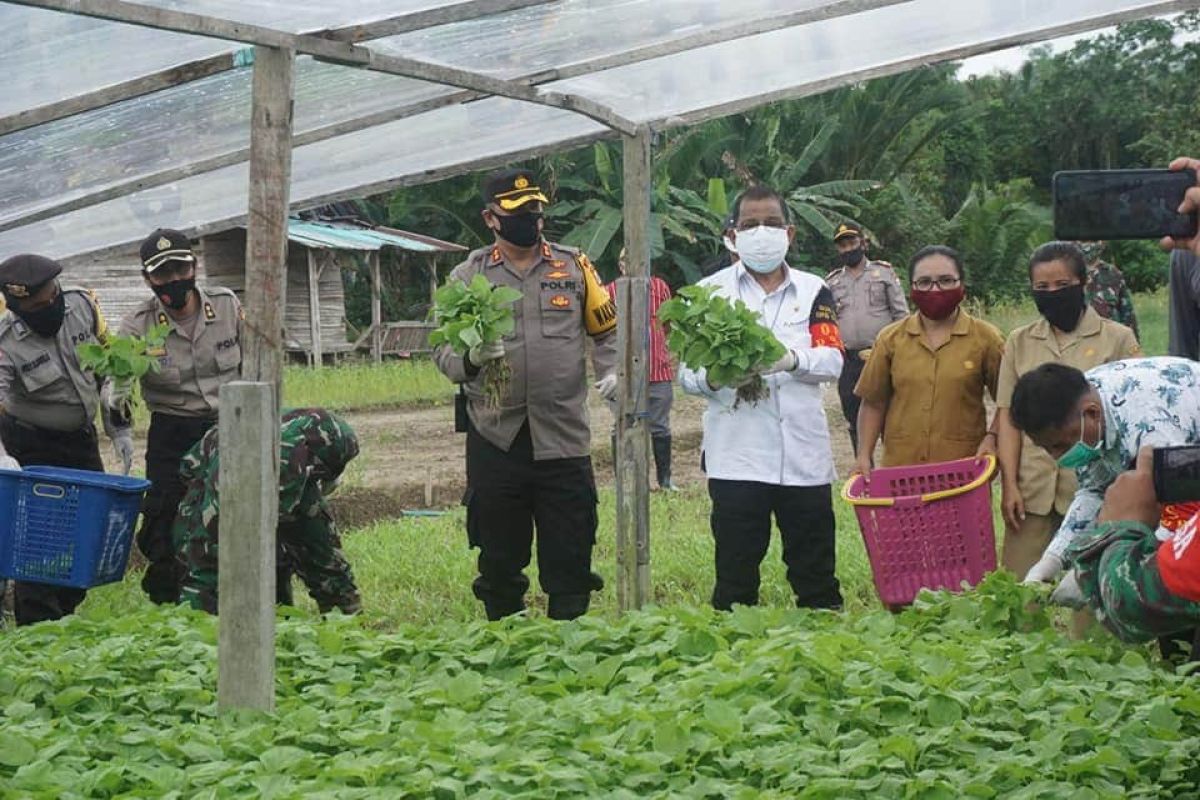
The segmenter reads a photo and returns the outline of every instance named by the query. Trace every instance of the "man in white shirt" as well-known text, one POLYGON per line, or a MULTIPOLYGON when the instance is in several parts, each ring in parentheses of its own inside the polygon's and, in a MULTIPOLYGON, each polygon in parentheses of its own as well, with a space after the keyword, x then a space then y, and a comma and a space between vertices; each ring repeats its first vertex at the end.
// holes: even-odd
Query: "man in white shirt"
POLYGON ((734 604, 755 605, 758 601, 760 564, 769 547, 772 513, 781 532, 788 579, 800 607, 840 608, 842 599, 835 571, 835 523, 830 486, 835 476, 829 432, 824 411, 821 384, 837 381, 843 365, 843 351, 832 294, 820 278, 788 267, 785 259, 794 235, 784 199, 771 188, 756 186, 744 191, 735 204, 736 223, 732 238, 740 260, 700 282, 732 301, 743 300, 789 351, 763 373, 770 393, 757 403, 737 403, 735 386, 712 386, 703 370, 680 365, 680 382, 686 392, 709 398, 704 420, 703 453, 712 507, 711 522, 716 547, 716 581, 711 602, 716 609, 727 610, 734 604))

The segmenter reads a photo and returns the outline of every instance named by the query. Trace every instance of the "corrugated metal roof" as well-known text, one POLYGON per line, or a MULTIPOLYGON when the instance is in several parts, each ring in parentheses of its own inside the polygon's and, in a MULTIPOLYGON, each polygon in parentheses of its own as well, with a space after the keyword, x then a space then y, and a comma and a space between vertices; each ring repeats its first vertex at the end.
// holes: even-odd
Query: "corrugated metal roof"
POLYGON ((432 253, 463 250, 461 246, 422 236, 392 229, 385 231, 335 223, 308 221, 293 218, 289 220, 288 235, 289 240, 310 248, 370 251, 375 251, 388 246, 416 252, 432 253))

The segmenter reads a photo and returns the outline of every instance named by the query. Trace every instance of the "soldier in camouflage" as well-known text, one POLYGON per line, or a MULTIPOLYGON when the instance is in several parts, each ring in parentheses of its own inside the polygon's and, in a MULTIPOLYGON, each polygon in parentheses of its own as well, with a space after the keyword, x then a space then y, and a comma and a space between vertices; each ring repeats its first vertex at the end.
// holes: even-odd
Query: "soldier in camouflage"
POLYGON ((1072 568, 1051 598, 1065 605, 1089 606, 1101 623, 1124 642, 1139 643, 1158 638, 1166 656, 1169 641, 1184 632, 1190 641, 1200 621, 1200 548, 1191 549, 1200 520, 1195 502, 1163 507, 1158 503, 1153 477, 1153 450, 1148 446, 1139 451, 1136 468, 1119 476, 1107 492, 1098 523, 1073 539, 1063 559, 1072 568))
MULTIPOLYGON (((346 614, 358 613, 362 606, 348 561, 343 554, 330 507, 325 499, 335 488, 346 466, 360 452, 356 435, 346 422, 324 409, 291 409, 282 416, 279 488, 278 559, 285 560, 305 584, 323 614, 336 607, 346 614)), ((218 602, 219 455, 217 429, 213 427, 184 457, 180 471, 187 488, 172 530, 173 544, 187 568, 181 598, 195 607, 216 615, 218 602)))
POLYGON ((1132 295, 1121 271, 1115 266, 1102 260, 1105 246, 1103 242, 1078 242, 1078 246, 1083 251, 1088 264, 1088 281, 1085 288, 1085 297, 1088 304, 1101 316, 1129 327, 1140 342, 1140 335, 1132 295))

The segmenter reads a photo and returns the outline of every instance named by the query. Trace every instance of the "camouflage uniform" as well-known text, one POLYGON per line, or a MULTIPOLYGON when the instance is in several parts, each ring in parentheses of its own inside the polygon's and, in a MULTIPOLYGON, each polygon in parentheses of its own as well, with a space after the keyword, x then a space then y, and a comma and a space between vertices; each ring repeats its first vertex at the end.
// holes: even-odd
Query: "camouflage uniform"
POLYGON ((1200 604, 1171 593, 1164 584, 1156 561, 1160 543, 1152 529, 1142 523, 1130 521, 1100 523, 1080 535, 1072 542, 1066 553, 1066 563, 1075 567, 1080 589, 1101 623, 1123 641, 1131 643, 1143 642, 1200 626, 1200 604))
POLYGON ((1085 290, 1086 302, 1102 316, 1129 327, 1140 342, 1140 335, 1132 295, 1120 270, 1115 266, 1103 261, 1097 261, 1088 268, 1088 280, 1085 290))
MULTIPOLYGON (((357 613, 362 608, 349 563, 344 556, 330 509, 323 495, 323 487, 338 478, 359 451, 356 435, 346 422, 324 409, 295 409, 283 414, 281 427, 279 521, 276 536, 280 555, 300 577, 323 613, 337 607, 345 613, 357 613)), ((172 530, 173 545, 189 571, 183 582, 182 597, 194 607, 217 614, 218 590, 219 457, 217 429, 213 428, 183 457, 181 473, 187 489, 172 530)))

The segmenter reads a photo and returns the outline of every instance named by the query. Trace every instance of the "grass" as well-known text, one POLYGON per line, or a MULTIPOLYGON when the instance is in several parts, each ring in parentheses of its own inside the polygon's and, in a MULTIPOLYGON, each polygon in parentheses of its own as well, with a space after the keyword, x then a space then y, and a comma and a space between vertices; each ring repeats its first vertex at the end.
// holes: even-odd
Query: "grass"
MULTIPOLYGON (((482 619, 482 606, 470 592, 475 573, 475 551, 468 550, 462 509, 457 507, 441 517, 405 517, 348 532, 343 541, 363 596, 367 625, 392 631, 402 623, 429 624, 482 619)), ((706 605, 714 582, 713 546, 708 524, 709 502, 704 486, 692 486, 676 494, 654 493, 651 502, 653 604, 663 606, 706 605)), ((837 498, 838 572, 848 612, 878 608, 865 553, 851 509, 837 498)), ((593 597, 592 614, 615 620, 617 613, 615 574, 615 499, 612 489, 600 490, 600 523, 593 563, 608 585, 593 597)), ((80 612, 95 619, 132 614, 149 606, 138 584, 140 574, 130 573, 123 582, 92 590, 80 612)), ((763 565, 762 604, 781 607, 792 605, 776 534, 763 565)), ((538 614, 545 608, 545 598, 538 588, 536 558, 528 571, 532 588, 528 599, 538 614)), ((302 584, 296 583, 297 600, 304 594, 302 584)), ((305 597, 304 607, 313 607, 305 597)))

